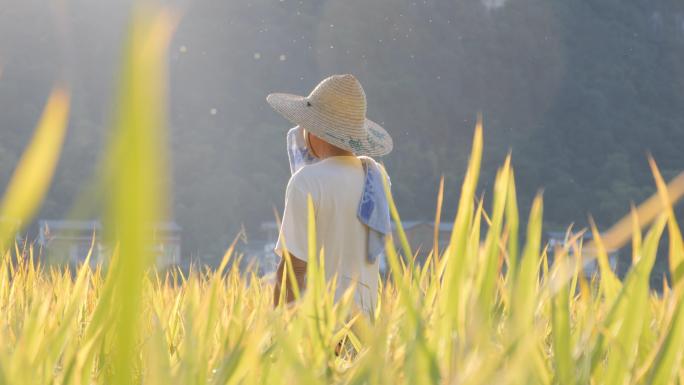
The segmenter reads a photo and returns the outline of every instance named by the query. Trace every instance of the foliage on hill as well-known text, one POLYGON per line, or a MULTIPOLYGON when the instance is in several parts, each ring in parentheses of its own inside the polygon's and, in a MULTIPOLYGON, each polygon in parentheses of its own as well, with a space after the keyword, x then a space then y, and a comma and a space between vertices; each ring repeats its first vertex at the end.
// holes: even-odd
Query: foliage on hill
MULTIPOLYGON (((650 2, 556 2, 539 0, 459 2, 449 0, 343 1, 307 2, 258 0, 245 2, 199 1, 186 8, 170 50, 170 112, 175 216, 184 228, 186 254, 220 253, 243 223, 253 230, 260 221, 272 219, 272 206, 280 207, 288 175, 283 142, 288 123, 270 110, 263 99, 270 91, 307 92, 322 78, 336 72, 352 72, 362 80, 369 98, 369 116, 385 125, 395 138, 397 150, 385 160, 393 179, 398 204, 405 218, 427 218, 434 212, 433 203, 441 173, 446 175, 445 215, 453 215, 475 114, 483 111, 488 137, 483 166, 484 175, 490 177, 509 149, 513 151, 518 177, 522 208, 527 208, 538 189, 545 188, 547 223, 560 228, 572 222, 585 224, 588 212, 607 225, 654 190, 645 155, 651 151, 667 179, 683 167, 684 155, 684 4, 674 0, 650 2)), ((76 0, 64 7, 46 8, 37 0, 17 3, 0 13, 0 117, 0 179, 5 185, 54 81, 65 77, 73 90, 72 119, 61 164, 42 216, 56 218, 66 215, 81 182, 89 176, 108 135, 110 103, 128 10, 120 1, 99 2, 76 0)))

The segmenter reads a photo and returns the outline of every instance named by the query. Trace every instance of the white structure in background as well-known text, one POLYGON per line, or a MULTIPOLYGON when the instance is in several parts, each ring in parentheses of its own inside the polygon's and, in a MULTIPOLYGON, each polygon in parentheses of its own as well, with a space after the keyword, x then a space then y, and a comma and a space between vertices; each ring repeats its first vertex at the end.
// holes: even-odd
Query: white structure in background
POLYGON ((279 263, 280 259, 274 251, 279 235, 279 227, 275 221, 268 221, 260 223, 260 233, 262 240, 254 243, 260 246, 260 251, 257 256, 262 276, 275 272, 279 263))
POLYGON ((152 242, 151 246, 153 255, 155 259, 157 266, 161 268, 180 264, 181 260, 181 237, 182 229, 176 222, 162 222, 155 224, 152 230, 152 242))
MULTIPOLYGON (((98 221, 48 220, 40 220, 38 243, 43 250, 43 254, 52 262, 78 264, 83 263, 92 247, 91 263, 95 264, 101 262, 108 257, 111 249, 107 247, 102 239, 102 224, 98 221)), ((181 236, 182 228, 174 222, 161 222, 152 226, 149 247, 158 267, 162 268, 181 263, 181 236)))
POLYGON ((507 2, 507 0, 481 0, 482 3, 488 11, 489 11, 503 7, 507 2))
POLYGON ((39 220, 39 232, 38 243, 43 251, 43 255, 53 262, 79 264, 84 262, 92 246, 91 264, 95 264, 101 261, 104 256, 104 248, 101 242, 101 235, 102 225, 97 221, 45 220, 39 220))
MULTIPOLYGON (((569 255, 574 257, 574 251, 572 245, 568 245, 566 241, 566 235, 564 232, 550 231, 546 233, 548 245, 548 252, 549 264, 552 264, 554 256, 554 249, 557 247, 562 248, 566 246, 569 246, 569 255)), ((586 258, 583 262, 583 269, 586 277, 590 277, 598 273, 598 263, 596 258, 586 258)), ((608 257, 611 270, 617 271, 619 255, 617 250, 607 250, 608 257)), ((585 232, 578 240, 578 245, 580 241, 585 247, 588 242, 592 240, 593 236, 591 232, 585 232)))
POLYGON ((249 263, 258 265, 258 274, 261 276, 268 276, 276 271, 280 258, 275 254, 274 250, 279 234, 279 229, 275 221, 264 221, 259 226, 258 236, 246 243, 242 244, 237 253, 242 254, 249 263))

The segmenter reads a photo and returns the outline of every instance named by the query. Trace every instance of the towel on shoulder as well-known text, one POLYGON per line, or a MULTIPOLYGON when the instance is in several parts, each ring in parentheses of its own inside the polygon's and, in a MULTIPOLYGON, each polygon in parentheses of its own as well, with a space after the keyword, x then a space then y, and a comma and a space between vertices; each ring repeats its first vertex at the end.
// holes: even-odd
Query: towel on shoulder
MULTIPOLYGON (((376 262, 379 255, 384 251, 385 243, 385 237, 391 233, 389 207, 383 184, 383 176, 388 187, 391 187, 390 179, 383 166, 370 157, 364 156, 359 156, 364 170, 364 186, 361 200, 359 204, 357 213, 359 220, 369 228, 367 261, 372 264, 376 262)), ((309 152, 304 137, 301 127, 297 126, 287 132, 287 150, 291 173, 293 174, 306 165, 315 163, 318 159, 309 152)))

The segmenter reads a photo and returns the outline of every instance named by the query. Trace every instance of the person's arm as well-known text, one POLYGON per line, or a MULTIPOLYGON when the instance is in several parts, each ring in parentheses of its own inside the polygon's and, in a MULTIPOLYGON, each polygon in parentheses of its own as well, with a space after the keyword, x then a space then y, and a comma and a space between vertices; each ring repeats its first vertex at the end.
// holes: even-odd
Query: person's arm
MULTIPOLYGON (((298 258, 293 255, 290 255, 293 271, 297 282, 297 286, 301 292, 305 289, 306 279, 306 273, 307 263, 298 258)), ((282 287, 281 287, 283 276, 285 272, 286 262, 282 257, 280 263, 276 272, 273 299, 274 307, 278 306, 281 294, 282 287)), ((293 302, 295 298, 291 280, 289 274, 286 276, 285 301, 287 303, 293 302)))
POLYGON ((301 178, 301 174, 292 177, 286 190, 285 204, 279 237, 274 250, 281 258, 275 277, 274 288, 274 305, 277 306, 281 295, 281 291, 285 290, 284 296, 287 302, 294 301, 294 294, 290 274, 286 273, 285 253, 288 252, 291 258, 293 270, 300 291, 305 289, 305 279, 307 264, 308 249, 307 214, 308 209, 307 204, 310 189, 301 178), (283 275, 285 275, 286 287, 282 288, 283 275))

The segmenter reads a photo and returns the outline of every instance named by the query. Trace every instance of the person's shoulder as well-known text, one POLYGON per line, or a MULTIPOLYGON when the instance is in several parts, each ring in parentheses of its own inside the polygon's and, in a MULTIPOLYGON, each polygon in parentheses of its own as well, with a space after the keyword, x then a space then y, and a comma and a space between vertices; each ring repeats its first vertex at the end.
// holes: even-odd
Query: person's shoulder
POLYGON ((312 189, 322 185, 333 185, 344 178, 340 177, 348 174, 347 173, 362 174, 363 170, 360 166, 360 159, 356 158, 344 159, 334 159, 328 158, 303 167, 293 174, 290 180, 291 184, 305 190, 312 189), (348 167, 352 164, 356 164, 357 162, 359 167, 348 167))
POLYGON ((300 190, 305 191, 310 190, 312 185, 314 185, 315 180, 317 177, 318 172, 316 167, 318 163, 314 163, 316 164, 307 165, 301 168, 291 176, 288 184, 290 188, 295 187, 300 190))
POLYGON ((324 161, 318 161, 318 162, 311 164, 305 166, 300 169, 294 174, 293 173, 292 179, 297 181, 300 183, 310 183, 321 177, 326 175, 329 171, 328 172, 329 165, 324 161))

